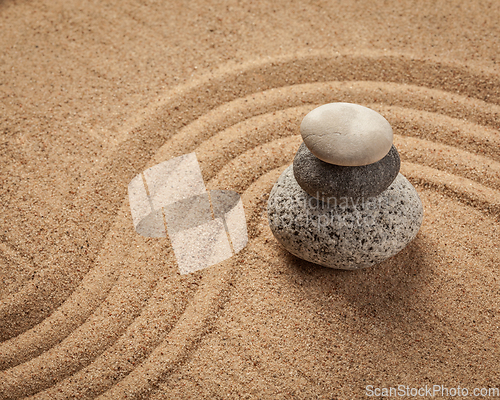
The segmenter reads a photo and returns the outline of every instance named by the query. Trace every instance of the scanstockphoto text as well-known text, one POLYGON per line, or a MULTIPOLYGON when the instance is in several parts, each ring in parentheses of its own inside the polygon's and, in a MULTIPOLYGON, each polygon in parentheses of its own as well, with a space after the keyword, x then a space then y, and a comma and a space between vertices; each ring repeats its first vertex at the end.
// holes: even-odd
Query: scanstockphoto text
POLYGON ((406 385, 399 385, 387 387, 377 387, 373 385, 369 385, 365 387, 365 395, 368 397, 462 397, 493 397, 498 398, 500 395, 500 388, 469 388, 458 385, 454 387, 441 385, 427 385, 419 387, 413 387, 406 385))

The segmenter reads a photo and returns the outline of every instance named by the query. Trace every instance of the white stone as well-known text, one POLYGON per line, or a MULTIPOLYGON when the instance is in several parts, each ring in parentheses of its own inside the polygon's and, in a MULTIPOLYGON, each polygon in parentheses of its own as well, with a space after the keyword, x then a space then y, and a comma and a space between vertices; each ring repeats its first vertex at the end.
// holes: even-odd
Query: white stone
POLYGON ((325 162, 332 164, 344 166, 360 166, 374 163, 382 159, 390 151, 393 141, 393 133, 390 124, 382 115, 371 109, 360 105, 348 103, 329 103, 316 108, 306 115, 301 124, 300 131, 305 144, 316 157, 325 162))

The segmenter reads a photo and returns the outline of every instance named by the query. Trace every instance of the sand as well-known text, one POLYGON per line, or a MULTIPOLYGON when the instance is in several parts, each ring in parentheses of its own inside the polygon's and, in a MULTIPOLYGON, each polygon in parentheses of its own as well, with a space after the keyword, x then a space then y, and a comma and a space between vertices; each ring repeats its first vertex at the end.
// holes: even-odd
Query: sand
POLYGON ((447 397, 444 389, 500 388, 500 71, 500 3, 495 1, 398 1, 236 2, 93 2, 0 0, 0 341, 0 398, 205 399, 364 399, 377 388, 422 388, 443 385, 435 397, 447 397), (416 239, 402 252, 374 268, 351 272, 323 268, 290 256, 276 241, 268 228, 265 210, 267 196, 280 173, 291 163, 301 141, 298 128, 303 117, 316 106, 335 101, 360 103, 381 113, 392 124, 404 174, 417 189, 424 205, 424 222, 416 239), (146 168, 188 152, 196 152, 208 189, 230 189, 242 194, 250 241, 241 253, 217 265, 189 275, 179 275, 169 238, 149 239, 135 234, 126 189, 131 179, 146 168))

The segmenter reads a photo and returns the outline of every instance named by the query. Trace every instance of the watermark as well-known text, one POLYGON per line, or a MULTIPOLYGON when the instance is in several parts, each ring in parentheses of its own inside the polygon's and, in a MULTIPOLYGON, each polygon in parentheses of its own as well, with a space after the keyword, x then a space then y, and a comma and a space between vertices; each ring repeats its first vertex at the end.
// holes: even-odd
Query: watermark
POLYGON ((386 196, 372 196, 366 197, 362 196, 357 198, 341 196, 337 197, 330 196, 326 197, 318 191, 315 196, 308 196, 303 198, 303 207, 310 210, 314 209, 318 210, 339 209, 344 211, 349 209, 352 210, 358 209, 359 210, 374 210, 381 207, 383 205, 387 206, 389 201, 386 196))
POLYGON ((206 190, 200 168, 195 153, 190 153, 158 164, 146 170, 133 178, 128 187, 129 200, 134 227, 137 233, 146 237, 165 237, 168 233, 181 275, 191 273, 226 260, 243 249, 248 241, 246 222, 242 201, 239 194, 233 191, 221 190, 206 190))
POLYGON ((346 197, 325 197, 317 192, 316 197, 305 196, 298 201, 300 211, 292 219, 289 214, 285 213, 281 216, 275 215, 275 224, 284 228, 300 229, 303 228, 314 228, 317 232, 326 231, 331 231, 332 227, 339 226, 349 226, 352 228, 361 228, 366 229, 372 227, 378 226, 386 220, 385 215, 389 209, 393 212, 398 212, 387 196, 363 197, 358 198, 346 197))
POLYGON ((442 385, 434 385, 430 386, 426 385, 422 387, 412 387, 405 385, 399 385, 392 387, 376 387, 372 385, 368 385, 365 389, 365 395, 369 397, 470 397, 500 397, 500 388, 469 388, 458 386, 454 387, 450 387, 442 385))

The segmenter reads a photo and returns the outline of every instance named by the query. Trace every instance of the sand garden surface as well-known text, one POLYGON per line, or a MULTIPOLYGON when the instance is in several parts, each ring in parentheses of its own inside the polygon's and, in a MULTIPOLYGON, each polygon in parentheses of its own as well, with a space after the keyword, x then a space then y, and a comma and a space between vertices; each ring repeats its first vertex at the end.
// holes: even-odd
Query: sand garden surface
POLYGON ((500 2, 421 2, 417 8, 413 1, 249 2, 73 2, 0 0, 0 169, 0 398, 213 399, 365 399, 367 386, 419 388, 438 384, 448 388, 500 388, 500 44, 500 2), (278 176, 291 162, 301 142, 298 125, 311 109, 329 102, 353 102, 375 109, 391 123, 402 162, 401 171, 418 190, 424 206, 424 222, 416 239, 400 253, 374 268, 357 271, 337 271, 305 262, 287 253, 271 235, 265 212, 267 197, 278 176), (195 151, 208 189, 230 189, 242 194, 250 241, 244 250, 220 264, 189 275, 179 275, 169 238, 144 238, 134 231, 127 194, 129 180, 149 166, 195 151))

